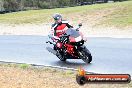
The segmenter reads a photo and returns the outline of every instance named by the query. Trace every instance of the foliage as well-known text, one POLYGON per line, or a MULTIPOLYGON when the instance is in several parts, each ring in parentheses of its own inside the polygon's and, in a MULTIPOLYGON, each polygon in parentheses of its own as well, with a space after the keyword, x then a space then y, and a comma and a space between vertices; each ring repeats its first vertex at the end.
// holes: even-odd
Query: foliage
MULTIPOLYGON (((58 8, 73 6, 82 5, 86 5, 92 3, 90 4, 95 3, 97 2, 95 1, 99 2, 98 1, 100 2, 101 1, 101 3, 108 2, 108 0, 4 0, 0 0, 0 13, 1 11, 8 12, 12 12, 24 10, 39 9, 47 9, 56 8, 60 7, 58 8)), ((123 0, 114 0, 115 2, 118 1, 125 1, 123 0)))

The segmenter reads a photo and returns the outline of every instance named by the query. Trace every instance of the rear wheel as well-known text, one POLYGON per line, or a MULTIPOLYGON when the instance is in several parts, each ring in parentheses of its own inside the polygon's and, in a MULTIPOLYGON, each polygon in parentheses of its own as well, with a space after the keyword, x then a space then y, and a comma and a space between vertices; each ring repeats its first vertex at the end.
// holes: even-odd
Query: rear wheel
POLYGON ((56 56, 62 61, 66 61, 66 59, 64 55, 62 54, 59 53, 61 52, 57 52, 56 56))
POLYGON ((80 51, 78 53, 80 58, 86 63, 90 63, 92 60, 92 56, 89 50, 85 47, 80 51))

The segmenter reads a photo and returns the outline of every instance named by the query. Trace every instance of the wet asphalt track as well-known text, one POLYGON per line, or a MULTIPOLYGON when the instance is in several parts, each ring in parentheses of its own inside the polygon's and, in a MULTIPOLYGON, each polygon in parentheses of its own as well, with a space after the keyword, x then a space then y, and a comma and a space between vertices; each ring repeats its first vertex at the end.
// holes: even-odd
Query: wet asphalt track
POLYGON ((67 62, 62 62, 55 56, 46 50, 46 47, 51 46, 51 45, 45 43, 48 38, 43 36, 13 36, 9 35, 7 36, 0 36, 0 61, 11 62, 25 63, 32 64, 45 65, 49 65, 65 67, 74 68, 78 68, 79 66, 83 66, 87 71, 99 73, 127 73, 132 74, 132 39, 107 38, 88 38, 88 42, 85 44, 87 47, 91 52, 93 56, 93 60, 91 64, 86 64, 81 60, 67 60, 67 62))

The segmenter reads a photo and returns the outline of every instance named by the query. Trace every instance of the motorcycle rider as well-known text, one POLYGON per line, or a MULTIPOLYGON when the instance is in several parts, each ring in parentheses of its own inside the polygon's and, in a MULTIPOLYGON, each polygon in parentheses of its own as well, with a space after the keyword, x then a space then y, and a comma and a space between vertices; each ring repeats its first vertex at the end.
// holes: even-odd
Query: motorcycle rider
POLYGON ((73 26, 72 26, 67 22, 69 21, 63 20, 62 21, 62 17, 61 14, 57 13, 53 15, 53 18, 55 22, 56 23, 52 24, 51 30, 51 34, 55 37, 53 38, 58 38, 63 34, 64 34, 67 29, 69 28, 73 28, 73 26))

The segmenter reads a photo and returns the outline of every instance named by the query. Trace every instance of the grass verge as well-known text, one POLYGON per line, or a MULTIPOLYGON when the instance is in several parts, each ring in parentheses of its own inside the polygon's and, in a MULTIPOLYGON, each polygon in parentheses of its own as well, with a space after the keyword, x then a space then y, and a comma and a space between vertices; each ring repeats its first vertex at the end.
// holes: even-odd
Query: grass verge
POLYGON ((52 20, 52 14, 55 13, 59 13, 63 14, 65 18, 70 19, 72 19, 74 23, 75 22, 79 20, 80 20, 87 24, 90 24, 90 22, 95 21, 94 23, 94 27, 96 25, 106 25, 124 26, 131 26, 132 24, 132 1, 127 1, 123 2, 118 2, 114 3, 100 4, 91 5, 81 6, 65 8, 48 9, 40 10, 33 10, 17 12, 4 14, 0 14, 0 23, 13 24, 22 24, 33 23, 37 24, 42 23, 50 23, 52 20))

